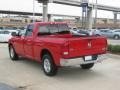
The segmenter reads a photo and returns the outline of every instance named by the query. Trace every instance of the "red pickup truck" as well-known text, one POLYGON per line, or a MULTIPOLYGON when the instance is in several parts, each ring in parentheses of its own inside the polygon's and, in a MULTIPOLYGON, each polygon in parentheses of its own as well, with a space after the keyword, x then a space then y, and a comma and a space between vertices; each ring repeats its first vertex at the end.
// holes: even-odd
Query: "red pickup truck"
POLYGON ((94 63, 99 62, 103 60, 107 50, 107 41, 105 37, 95 36, 79 36, 73 35, 70 33, 68 25, 66 23, 58 22, 37 22, 33 24, 29 24, 26 29, 25 32, 20 31, 18 34, 9 40, 9 50, 10 58, 13 60, 18 60, 19 58, 19 56, 26 57, 32 60, 37 61, 42 63, 42 67, 45 74, 49 76, 52 76, 56 74, 59 67, 63 66, 80 65, 82 69, 89 69, 93 67, 94 65, 94 63))

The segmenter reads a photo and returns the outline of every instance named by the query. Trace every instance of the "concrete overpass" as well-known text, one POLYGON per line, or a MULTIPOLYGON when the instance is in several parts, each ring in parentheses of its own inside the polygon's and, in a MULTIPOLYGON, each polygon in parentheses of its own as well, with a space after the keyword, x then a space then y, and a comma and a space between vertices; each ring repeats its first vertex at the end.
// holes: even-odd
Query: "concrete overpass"
MULTIPOLYGON (((39 3, 52 3, 61 4, 75 6, 80 7, 81 3, 80 1, 68 0, 38 0, 39 3)), ((97 7, 97 9, 102 10, 111 11, 116 12, 120 12, 120 8, 116 7, 109 6, 105 5, 98 4, 97 7)), ((89 8, 92 8, 93 7, 94 9, 95 5, 96 4, 89 3, 89 8)))
MULTIPOLYGON (((43 3, 43 21, 47 21, 48 20, 47 17, 48 19, 47 15, 48 3, 52 3, 61 4, 75 6, 80 7, 81 6, 81 2, 80 1, 66 0, 37 0, 39 3, 43 3)), ((103 5, 98 4, 97 7, 97 9, 101 10, 112 11, 114 15, 114 23, 116 26, 117 20, 117 15, 119 11, 120 13, 120 8, 114 7, 103 5)), ((88 26, 86 27, 91 28, 92 28, 92 12, 94 8, 95 10, 96 5, 91 3, 90 2, 88 6, 89 8, 87 15, 88 14, 87 16, 88 20, 88 25, 87 23, 88 26)))
MULTIPOLYGON (((49 3, 50 2, 60 4, 68 5, 80 7, 81 3, 80 1, 68 0, 44 0, 47 1, 49 3)), ((98 4, 97 7, 97 9, 102 10, 111 11, 116 12, 120 12, 120 8, 110 6, 102 5, 98 4)), ((89 7, 92 8, 93 7, 94 9, 95 5, 96 4, 89 3, 89 7)), ((37 0, 41 3, 44 1, 42 0, 37 0)))
MULTIPOLYGON (((33 16, 33 12, 26 12, 18 11, 14 11, 8 10, 10 11, 6 10, 0 10, 0 14, 5 14, 18 15, 26 15, 33 16)), ((51 17, 55 16, 62 17, 67 17, 76 18, 80 18, 80 16, 67 15, 57 14, 47 14, 48 19, 50 22, 51 18, 51 17)), ((36 12, 35 15, 36 16, 43 16, 43 14, 41 13, 36 12)))

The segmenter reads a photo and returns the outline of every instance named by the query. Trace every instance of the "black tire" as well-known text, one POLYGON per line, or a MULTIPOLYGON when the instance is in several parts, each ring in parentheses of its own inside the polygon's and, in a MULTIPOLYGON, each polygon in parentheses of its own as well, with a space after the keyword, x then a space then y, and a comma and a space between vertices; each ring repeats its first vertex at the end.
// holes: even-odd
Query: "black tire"
POLYGON ((120 36, 119 35, 115 35, 114 38, 115 40, 116 38, 116 40, 120 38, 120 36))
POLYGON ((16 52, 13 46, 11 44, 9 47, 9 53, 11 60, 16 61, 20 58, 19 57, 16 52))
POLYGON ((84 64, 80 65, 82 69, 91 69, 94 65, 94 63, 89 63, 91 64, 84 64))
POLYGON ((42 66, 44 73, 48 76, 55 76, 57 74, 58 68, 55 64, 51 56, 52 55, 46 54, 45 54, 42 59, 42 66), (47 62, 47 66, 46 64, 47 62), (46 68, 47 68, 47 69, 46 70, 46 68), (48 69, 49 69, 49 70, 48 71, 48 69))

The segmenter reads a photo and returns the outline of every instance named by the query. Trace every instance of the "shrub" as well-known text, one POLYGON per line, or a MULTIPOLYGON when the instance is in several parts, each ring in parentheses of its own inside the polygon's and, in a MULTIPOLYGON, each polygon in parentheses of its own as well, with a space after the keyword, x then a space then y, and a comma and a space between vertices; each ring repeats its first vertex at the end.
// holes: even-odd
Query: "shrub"
POLYGON ((120 53, 120 45, 108 45, 108 51, 112 53, 120 53))

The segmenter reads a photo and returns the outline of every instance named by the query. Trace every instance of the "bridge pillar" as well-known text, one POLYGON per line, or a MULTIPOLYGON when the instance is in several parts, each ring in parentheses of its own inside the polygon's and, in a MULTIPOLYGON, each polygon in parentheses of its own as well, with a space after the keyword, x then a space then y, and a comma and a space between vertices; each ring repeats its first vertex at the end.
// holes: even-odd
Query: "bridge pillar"
POLYGON ((89 8, 87 14, 87 29, 92 29, 93 21, 92 15, 93 11, 93 9, 91 8, 89 8))
POLYGON ((52 22, 53 20, 54 22, 53 16, 54 15, 50 14, 48 16, 48 21, 52 22))
POLYGON ((43 2, 43 22, 47 22, 48 20, 48 3, 47 2, 43 2))
POLYGON ((114 28, 117 28, 117 14, 118 13, 114 12, 114 28))

